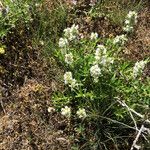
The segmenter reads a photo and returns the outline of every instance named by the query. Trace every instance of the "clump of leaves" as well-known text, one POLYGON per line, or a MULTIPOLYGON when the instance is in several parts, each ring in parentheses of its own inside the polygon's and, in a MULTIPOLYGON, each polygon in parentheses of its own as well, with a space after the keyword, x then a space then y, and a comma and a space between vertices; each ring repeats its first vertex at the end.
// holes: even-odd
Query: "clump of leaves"
MULTIPOLYGON (((137 111, 142 107, 146 108, 149 103, 149 91, 147 90, 149 86, 146 82, 142 83, 142 74, 148 60, 146 60, 139 62, 134 65, 132 62, 128 62, 122 58, 119 57, 119 53, 127 40, 127 35, 119 35, 114 38, 105 39, 103 40, 99 38, 97 33, 91 33, 90 39, 80 36, 78 29, 78 25, 72 25, 72 27, 64 29, 64 37, 59 39, 59 49, 55 51, 55 55, 64 67, 65 72, 64 77, 65 91, 55 93, 53 97, 53 102, 56 108, 71 121, 72 128, 79 128, 79 125, 86 129, 78 134, 79 145, 82 145, 82 149, 108 149, 106 148, 118 149, 121 144, 118 140, 123 139, 128 139, 130 134, 137 130, 137 123, 141 124, 141 119, 136 116, 132 117, 130 110, 137 111), (142 85, 144 86, 144 92, 141 88, 142 85)), ((139 112, 145 115, 145 110, 139 112)), ((123 143, 124 147, 129 144, 123 143)), ((149 81, 149 78, 145 79, 149 81)))

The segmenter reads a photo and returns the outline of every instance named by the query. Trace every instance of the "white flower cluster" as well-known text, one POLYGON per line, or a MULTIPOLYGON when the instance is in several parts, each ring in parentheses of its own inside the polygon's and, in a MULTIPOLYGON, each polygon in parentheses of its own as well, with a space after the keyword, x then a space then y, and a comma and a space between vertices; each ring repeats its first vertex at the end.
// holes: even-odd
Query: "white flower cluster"
POLYGON ((107 55, 103 55, 105 56, 102 56, 100 63, 103 67, 106 67, 110 65, 111 63, 112 65, 114 61, 113 58, 107 56, 107 55))
POLYGON ((122 34, 124 35, 119 35, 114 38, 113 43, 114 44, 124 45, 127 40, 126 35, 122 34))
POLYGON ((129 11, 129 13, 128 13, 125 21, 125 25, 124 29, 123 27, 124 31, 129 32, 133 30, 133 25, 137 23, 137 13, 134 11, 129 11))
POLYGON ((79 29, 78 25, 73 24, 70 28, 68 28, 64 29, 64 36, 70 41, 74 40, 74 38, 75 40, 79 32, 78 31, 78 27, 79 29))
POLYGON ((47 107, 49 108, 47 109, 49 113, 55 112, 55 108, 51 107, 47 107))
POLYGON ((98 65, 98 64, 94 65, 90 68, 90 73, 93 78, 94 78, 94 82, 98 82, 98 79, 101 74, 101 70, 98 65))
POLYGON ((65 57, 65 62, 68 64, 72 64, 73 62, 73 57, 72 53, 68 53, 70 54, 66 54, 65 57))
POLYGON ((95 58, 98 63, 101 59, 102 55, 105 55, 107 51, 104 45, 98 45, 95 53, 95 58))
POLYGON ((96 40, 98 37, 98 33, 96 33, 92 32, 90 36, 91 41, 92 40, 96 40))
POLYGON ((142 61, 144 60, 137 62, 136 62, 133 69, 133 75, 135 79, 139 74, 141 74, 146 64, 146 61, 142 61))
POLYGON ((60 38, 59 41, 59 46, 60 48, 64 48, 68 46, 68 44, 69 44, 67 39, 65 38, 60 38))
POLYGON ((70 118, 71 114, 71 108, 67 106, 65 106, 65 107, 61 109, 61 114, 69 118, 70 118))
POLYGON ((106 51, 107 53, 107 50, 104 45, 100 45, 96 46, 98 47, 96 50, 95 55, 95 59, 97 64, 101 64, 104 68, 105 67, 110 64, 113 64, 113 59, 112 58, 107 56, 106 51))
POLYGON ((129 21, 133 18, 134 18, 134 22, 137 23, 137 13, 134 11, 129 11, 128 15, 127 13, 127 19, 128 17, 129 21))
POLYGON ((106 70, 110 70, 110 66, 111 68, 110 64, 113 64, 114 61, 113 58, 107 56, 107 50, 104 45, 98 45, 95 53, 95 60, 96 60, 93 64, 93 65, 90 69, 90 73, 93 78, 94 78, 94 82, 98 82, 98 79, 101 74, 101 70, 106 70), (102 68, 103 69, 100 69, 99 64, 102 68))
POLYGON ((70 72, 66 72, 64 75, 64 80, 65 84, 68 84, 71 89, 74 89, 77 85, 78 87, 78 85, 75 79, 72 78, 72 73, 70 72))
POLYGON ((73 57, 72 53, 66 54, 69 48, 68 45, 69 47, 69 41, 71 41, 75 39, 76 39, 77 36, 79 32, 78 31, 78 25, 73 24, 70 28, 68 28, 64 29, 64 38, 60 38, 59 41, 59 47, 61 48, 61 52, 64 56, 65 54, 65 61, 67 64, 71 64, 73 61, 73 57))
MULTIPOLYGON (((71 108, 67 106, 65 106, 65 107, 61 109, 61 113, 62 115, 68 117, 66 118, 70 118, 71 114, 71 108)), ((79 108, 77 112, 76 113, 78 117, 83 119, 87 116, 86 112, 84 108, 79 108)))
POLYGON ((85 118, 87 116, 86 112, 84 108, 79 108, 79 110, 77 112, 78 117, 81 118, 85 118))

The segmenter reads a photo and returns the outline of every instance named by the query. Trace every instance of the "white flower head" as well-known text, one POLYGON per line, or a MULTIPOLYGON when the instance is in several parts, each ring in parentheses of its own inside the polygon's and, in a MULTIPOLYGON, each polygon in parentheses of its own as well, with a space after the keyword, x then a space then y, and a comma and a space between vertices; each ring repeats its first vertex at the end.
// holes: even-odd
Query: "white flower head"
POLYGON ((84 108, 79 108, 79 110, 77 112, 78 117, 81 118, 85 118, 87 116, 86 112, 84 108))
POLYGON ((123 34, 123 35, 116 36, 113 41, 113 44, 117 44, 124 45, 127 40, 126 35, 123 34))
POLYGON ((72 89, 73 89, 78 86, 78 85, 75 79, 72 79, 70 82, 69 88, 70 87, 72 89))
POLYGON ((64 75, 64 80, 65 84, 69 84, 72 80, 72 73, 70 72, 66 72, 64 75))
POLYGON ((65 106, 65 107, 61 109, 61 114, 69 118, 71 115, 71 108, 67 106, 65 106))
POLYGON ((95 82, 98 82, 98 79, 101 74, 101 69, 99 68, 98 64, 94 65, 90 68, 90 73, 92 77, 93 77, 95 82))
POLYGON ((133 29, 133 27, 129 25, 125 25, 127 26, 123 27, 123 30, 127 32, 131 32, 133 29))
POLYGON ((54 112, 55 112, 55 108, 51 107, 47 107, 49 108, 47 109, 49 113, 54 112))
POLYGON ((127 13, 127 18, 131 19, 131 18, 135 17, 133 18, 137 18, 137 13, 134 11, 129 11, 128 15, 127 13))
POLYGON ((106 54, 106 50, 107 51, 104 45, 98 45, 97 48, 97 50, 101 50, 103 54, 106 54))
POLYGON ((59 41, 59 47, 63 48, 67 46, 69 45, 67 44, 69 44, 67 39, 65 38, 60 38, 59 41))
POLYGON ((140 74, 141 74, 144 69, 145 66, 147 62, 142 60, 143 61, 136 62, 133 68, 133 75, 135 78, 140 74))
POLYGON ((92 40, 96 40, 98 37, 98 33, 96 33, 92 32, 90 36, 91 41, 92 40))
POLYGON ((128 19, 126 19, 125 22, 126 25, 130 24, 130 20, 128 19))
POLYGON ((64 35, 65 37, 69 37, 70 35, 70 33, 71 31, 69 27, 65 29, 64 30, 64 35))
POLYGON ((74 34, 78 34, 78 32, 79 26, 74 24, 73 24, 71 28, 71 32, 74 34))
POLYGON ((95 58, 97 62, 100 61, 101 57, 103 56, 101 55, 105 55, 107 50, 106 49, 104 45, 98 45, 95 53, 95 58))
POLYGON ((64 83, 69 85, 69 86, 71 89, 72 91, 75 87, 79 86, 78 85, 76 80, 72 78, 72 73, 70 72, 66 72, 64 75, 64 83))
POLYGON ((127 32, 131 32, 133 29, 133 25, 137 23, 137 13, 134 11, 129 11, 129 13, 127 15, 125 22, 125 27, 123 27, 123 30, 127 32))
POLYGON ((68 53, 70 54, 66 54, 65 57, 65 62, 68 64, 72 64, 73 62, 73 57, 72 53, 68 53))
POLYGON ((68 28, 64 29, 64 36, 70 41, 74 40, 77 36, 79 32, 78 31, 78 27, 79 29, 78 25, 73 24, 70 28, 68 28))

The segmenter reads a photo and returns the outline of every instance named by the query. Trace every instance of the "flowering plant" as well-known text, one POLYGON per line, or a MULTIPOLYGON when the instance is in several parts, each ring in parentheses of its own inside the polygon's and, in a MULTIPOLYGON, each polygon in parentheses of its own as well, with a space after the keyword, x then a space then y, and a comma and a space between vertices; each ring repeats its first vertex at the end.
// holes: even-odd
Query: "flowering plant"
MULTIPOLYGON (((89 120, 91 125, 95 121, 102 125, 104 120, 118 120, 123 122, 127 117, 130 121, 128 114, 128 111, 123 108, 118 106, 118 101, 124 101, 131 107, 137 107, 135 102, 139 102, 146 106, 149 102, 148 97, 148 90, 143 93, 142 89, 138 89, 143 83, 141 81, 143 71, 146 66, 146 61, 141 61, 134 64, 125 60, 118 55, 127 40, 127 35, 119 35, 112 39, 103 40, 99 38, 97 33, 91 33, 90 38, 81 38, 78 30, 78 26, 74 25, 73 26, 64 30, 64 37, 59 39, 59 49, 55 50, 55 55, 61 62, 63 66, 65 71, 64 76, 62 79, 65 85, 65 89, 63 93, 57 92, 53 97, 53 102, 56 108, 61 111, 61 113, 69 119, 89 120), (141 101, 144 93, 145 93, 144 101, 141 101)), ((147 84, 144 84, 146 90, 147 84)))
MULTIPOLYGON (((65 85, 68 85, 68 91, 69 89, 73 92, 68 98, 68 103, 75 100, 77 104, 82 107, 85 107, 85 99, 92 99, 95 97, 99 97, 102 91, 101 99, 108 98, 111 94, 117 96, 116 88, 114 82, 116 79, 123 83, 123 78, 127 78, 125 76, 127 71, 130 72, 129 76, 130 80, 134 73, 134 77, 143 70, 146 63, 143 63, 146 61, 141 61, 140 63, 136 63, 134 67, 123 70, 124 63, 121 59, 119 61, 117 54, 117 50, 119 47, 123 47, 127 39, 127 35, 118 35, 113 39, 109 39, 102 43, 99 42, 98 35, 97 33, 91 33, 90 40, 85 38, 85 39, 81 38, 78 29, 79 27, 76 25, 71 25, 73 26, 64 30, 64 38, 60 38, 59 43, 60 50, 56 51, 56 56, 61 60, 63 64, 66 69, 66 73, 64 75, 64 81, 65 85), (106 88, 109 92, 112 91, 116 91, 108 94, 106 94, 106 88), (102 96, 103 94, 106 96, 102 96)), ((122 85, 117 85, 120 86, 122 85)))
POLYGON ((137 13, 134 11, 129 11, 129 12, 126 17, 125 22, 125 26, 123 27, 124 31, 129 32, 133 31, 133 27, 137 22, 137 13))

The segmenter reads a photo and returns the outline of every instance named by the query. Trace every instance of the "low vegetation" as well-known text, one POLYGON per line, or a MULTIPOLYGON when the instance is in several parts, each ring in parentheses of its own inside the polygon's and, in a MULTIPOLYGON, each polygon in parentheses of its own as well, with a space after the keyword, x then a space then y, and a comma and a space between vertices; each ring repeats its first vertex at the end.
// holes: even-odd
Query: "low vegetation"
POLYGON ((149 25, 147 19, 150 19, 149 12, 150 9, 148 1, 137 1, 123 0, 107 1, 61 0, 52 1, 46 0, 38 0, 40 1, 28 0, 24 1, 20 0, 5 0, 0 2, 0 16, 1 20, 0 27, 0 124, 0 149, 48 149, 53 150, 57 149, 86 150, 129 150, 137 149, 148 150, 150 147, 150 80, 149 72, 150 57, 150 45, 147 34, 149 25), (132 49, 137 47, 140 40, 141 45, 141 49, 138 47, 133 55, 132 49), (138 36, 144 34, 146 36, 138 36))

